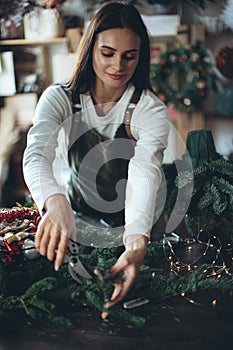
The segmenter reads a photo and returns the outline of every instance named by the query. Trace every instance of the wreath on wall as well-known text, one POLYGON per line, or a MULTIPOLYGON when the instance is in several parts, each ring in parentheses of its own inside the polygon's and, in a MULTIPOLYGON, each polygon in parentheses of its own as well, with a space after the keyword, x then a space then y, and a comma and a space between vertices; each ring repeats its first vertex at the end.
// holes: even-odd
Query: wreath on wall
POLYGON ((197 45, 190 48, 178 47, 162 52, 159 57, 158 62, 154 63, 151 63, 151 83, 153 88, 160 99, 167 104, 172 104, 176 110, 187 112, 191 112, 203 109, 203 104, 207 97, 209 91, 213 84, 211 72, 211 66, 207 51, 203 48, 197 45))

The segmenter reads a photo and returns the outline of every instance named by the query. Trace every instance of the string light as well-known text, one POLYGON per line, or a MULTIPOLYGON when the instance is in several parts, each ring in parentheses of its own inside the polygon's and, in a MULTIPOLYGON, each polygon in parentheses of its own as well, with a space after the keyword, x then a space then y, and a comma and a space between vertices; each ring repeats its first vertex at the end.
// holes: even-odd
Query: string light
POLYGON ((213 300, 212 301, 212 305, 215 306, 216 306, 217 302, 217 300, 215 299, 213 300))
POLYGON ((222 244, 219 238, 214 235, 210 233, 202 227, 198 229, 197 239, 190 238, 182 239, 178 234, 174 234, 177 238, 176 242, 168 236, 164 235, 163 242, 164 253, 169 264, 170 270, 173 273, 179 273, 182 271, 190 271, 198 267, 197 263, 203 258, 207 255, 208 251, 214 252, 214 256, 210 262, 208 268, 204 271, 207 277, 214 277, 221 278, 223 272, 229 276, 233 277, 233 268, 232 264, 233 260, 233 257, 231 253, 232 247, 230 243, 227 244, 227 250, 230 254, 229 260, 231 260, 231 265, 232 266, 228 267, 223 257, 222 251, 223 249, 222 244), (185 245, 188 244, 187 249, 189 259, 194 248, 196 243, 204 247, 204 250, 198 257, 194 258, 192 262, 185 262, 180 259, 175 251, 172 242, 176 246, 178 242, 185 245), (207 236, 206 242, 200 237, 204 234, 207 236))

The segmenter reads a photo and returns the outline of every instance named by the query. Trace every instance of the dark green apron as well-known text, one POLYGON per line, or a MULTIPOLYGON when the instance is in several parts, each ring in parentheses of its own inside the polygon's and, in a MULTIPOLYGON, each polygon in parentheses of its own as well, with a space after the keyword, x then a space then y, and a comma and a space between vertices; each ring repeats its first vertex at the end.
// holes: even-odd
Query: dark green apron
POLYGON ((107 219, 116 216, 121 216, 123 220, 123 209, 114 213, 106 213, 107 210, 103 211, 101 203, 101 199, 108 202, 114 201, 117 197, 120 198, 121 203, 118 207, 124 208, 125 196, 125 186, 121 186, 120 193, 116 193, 116 184, 122 179, 127 179, 129 159, 134 155, 134 147, 132 141, 126 143, 131 146, 124 154, 125 158, 117 158, 119 143, 119 139, 128 139, 124 125, 120 125, 113 140, 103 140, 102 136, 94 129, 85 131, 85 126, 82 122, 78 129, 81 133, 77 140, 72 146, 69 151, 69 164, 71 171, 69 183, 69 193, 72 200, 71 203, 74 210, 82 212, 86 214, 93 214, 107 219), (96 195, 96 201, 92 207, 84 198, 89 193, 93 199, 96 195), (86 160, 85 156, 88 156, 88 160, 86 160), (91 150, 95 147, 94 151, 91 150))
POLYGON ((94 129, 89 130, 81 118, 78 125, 76 141, 72 145, 69 150, 68 155, 69 164, 71 172, 69 182, 69 196, 72 207, 75 211, 90 215, 94 215, 102 218, 112 226, 116 226, 124 224, 124 210, 125 202, 126 182, 128 175, 128 167, 129 161, 134 154, 134 148, 135 144, 132 140, 132 136, 129 132, 130 121, 133 110, 129 105, 138 103, 141 93, 135 91, 126 111, 125 118, 125 122, 119 126, 113 139, 105 139, 94 129), (116 211, 108 210, 107 204, 117 199, 116 211), (92 206, 88 200, 88 194, 92 195, 89 197, 96 199, 92 206), (121 185, 117 187, 118 181, 125 180, 121 185), (105 201, 104 207, 101 198, 105 201), (123 153, 123 158, 118 156, 123 153))

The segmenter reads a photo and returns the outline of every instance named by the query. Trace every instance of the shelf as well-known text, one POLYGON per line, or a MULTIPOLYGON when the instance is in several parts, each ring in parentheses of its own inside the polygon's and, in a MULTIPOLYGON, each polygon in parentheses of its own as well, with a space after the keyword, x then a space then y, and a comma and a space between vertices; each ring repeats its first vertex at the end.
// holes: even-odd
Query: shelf
POLYGON ((58 43, 64 43, 68 42, 68 39, 65 37, 57 37, 57 38, 39 39, 35 40, 21 39, 1 40, 0 41, 0 46, 19 46, 36 45, 55 44, 58 43))

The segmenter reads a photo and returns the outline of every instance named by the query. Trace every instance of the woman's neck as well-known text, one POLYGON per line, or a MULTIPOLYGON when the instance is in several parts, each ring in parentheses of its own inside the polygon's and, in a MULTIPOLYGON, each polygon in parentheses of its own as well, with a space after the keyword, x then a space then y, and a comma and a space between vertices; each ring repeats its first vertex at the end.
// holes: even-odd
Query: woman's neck
POLYGON ((95 87, 91 92, 91 96, 95 105, 109 103, 114 103, 120 100, 120 99, 124 93, 127 87, 127 85, 124 86, 124 87, 117 89, 112 89, 112 90, 99 87, 95 87))
POLYGON ((127 88, 127 85, 125 85, 124 88, 116 89, 110 91, 105 89, 99 88, 95 88, 91 91, 91 95, 93 102, 95 106, 96 112, 99 116, 103 116, 107 115, 114 106, 116 102, 118 102, 127 88))

